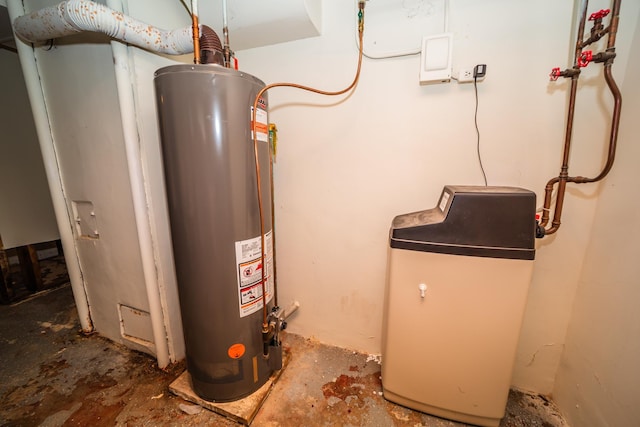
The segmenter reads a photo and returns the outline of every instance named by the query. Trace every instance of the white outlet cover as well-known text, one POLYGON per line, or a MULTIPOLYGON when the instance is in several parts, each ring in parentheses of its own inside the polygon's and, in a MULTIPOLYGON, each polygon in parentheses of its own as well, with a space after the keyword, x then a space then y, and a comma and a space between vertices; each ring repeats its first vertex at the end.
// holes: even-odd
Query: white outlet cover
POLYGON ((420 64, 421 64, 420 72, 419 76, 421 84, 436 83, 444 83, 449 82, 451 78, 452 56, 452 33, 444 33, 432 36, 427 36, 423 38, 420 64))

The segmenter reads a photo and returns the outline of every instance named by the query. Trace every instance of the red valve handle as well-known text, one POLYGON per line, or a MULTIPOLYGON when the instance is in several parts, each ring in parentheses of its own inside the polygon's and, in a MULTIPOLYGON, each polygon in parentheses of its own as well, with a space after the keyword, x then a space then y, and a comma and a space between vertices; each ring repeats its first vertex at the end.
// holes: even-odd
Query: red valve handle
POLYGON ((560 75, 560 71, 561 72, 559 67, 555 67, 557 68, 553 68, 549 76, 550 76, 550 81, 557 81, 560 75))
POLYGON ((593 57, 593 53, 589 50, 590 51, 583 51, 580 56, 578 60, 578 63, 579 67, 586 67, 592 61, 593 57))
POLYGON ((605 17, 610 13, 610 9, 603 9, 599 11, 591 14, 589 18, 589 21, 594 21, 598 19, 601 19, 605 17))

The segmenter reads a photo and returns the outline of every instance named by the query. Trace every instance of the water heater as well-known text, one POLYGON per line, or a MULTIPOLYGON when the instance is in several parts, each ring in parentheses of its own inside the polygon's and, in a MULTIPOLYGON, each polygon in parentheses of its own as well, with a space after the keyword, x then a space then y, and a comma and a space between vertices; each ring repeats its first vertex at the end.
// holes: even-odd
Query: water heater
POLYGON ((271 311, 273 297, 271 208, 266 96, 259 100, 255 127, 251 123, 254 100, 265 83, 248 74, 216 65, 176 65, 160 69, 155 74, 155 87, 173 248, 186 350, 187 366, 195 393, 205 400, 221 402, 239 399, 254 392, 268 380, 274 368, 263 354, 263 301, 267 301, 267 309, 271 311), (261 172, 265 234, 266 262, 263 266, 252 128, 256 129, 259 161, 263 166, 261 172), (266 298, 262 293, 262 268, 266 279, 266 298))

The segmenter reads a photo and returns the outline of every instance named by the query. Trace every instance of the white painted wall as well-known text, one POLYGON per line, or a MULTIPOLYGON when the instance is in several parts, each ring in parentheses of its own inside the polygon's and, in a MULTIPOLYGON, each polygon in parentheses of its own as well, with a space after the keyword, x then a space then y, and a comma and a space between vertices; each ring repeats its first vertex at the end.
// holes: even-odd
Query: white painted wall
POLYGON ((24 81, 17 54, 6 50, 0 50, 0 125, 2 135, 0 142, 0 234, 5 248, 9 248, 59 239, 59 235, 53 210, 39 147, 24 81))
MULTIPOLYGON (((640 176, 638 165, 640 150, 637 141, 640 125, 636 119, 640 113, 640 85, 631 77, 640 75, 640 58, 634 54, 626 70, 627 78, 622 86, 623 106, 617 160, 612 172, 601 185, 594 224, 592 228, 567 335, 566 346, 552 395, 572 426, 636 426, 640 417, 640 394, 637 389, 640 379, 637 363, 640 358, 640 313, 636 307, 640 297, 640 269, 637 246, 640 239, 640 205, 637 186, 640 176)), ((640 47, 640 28, 636 28, 631 51, 637 52, 640 47)), ((635 20, 640 22, 640 13, 625 14, 625 23, 635 20)))
MULTIPOLYGON (((277 89, 270 93, 271 121, 278 123, 280 143, 275 172, 278 268, 281 304, 299 300, 302 308, 289 322, 291 331, 335 345, 375 353, 379 353, 389 224, 395 215, 433 207, 444 184, 481 184, 473 120, 474 96, 473 85, 449 84, 418 86, 418 56, 380 61, 364 60, 361 80, 352 96, 331 99, 287 89, 277 89)), ((545 0, 533 6, 525 0, 452 0, 450 30, 455 33, 454 62, 456 69, 486 62, 489 76, 478 87, 480 102, 478 119, 481 133, 483 158, 490 184, 519 186, 535 190, 541 197, 545 182, 558 173, 563 140, 567 82, 548 83, 548 74, 553 66, 566 67, 574 36, 571 30, 573 2, 545 0)), ((104 217, 110 239, 101 241, 102 248, 86 247, 85 275, 102 292, 94 298, 112 298, 142 304, 141 279, 122 149, 110 54, 102 43, 71 46, 71 41, 51 52, 38 52, 40 65, 48 70, 44 80, 57 135, 68 157, 62 176, 72 192, 69 198, 83 197, 98 201, 98 218, 104 217)), ((597 185, 570 189, 566 202, 563 225, 558 234, 543 241, 539 247, 513 382, 517 387, 550 393, 565 342, 566 331, 597 204, 597 185)), ((323 1, 323 36, 238 52, 240 68, 268 82, 293 81, 331 90, 341 89, 352 80, 356 62, 354 3, 341 0, 323 1)), ((152 71, 172 61, 131 48, 130 59, 136 94, 136 108, 158 268, 158 278, 168 310, 167 329, 170 334, 180 329, 165 206, 152 84, 152 71)), ((601 165, 610 102, 593 66, 582 81, 571 172, 588 176, 601 165)), ((189 23, 185 13, 175 1, 130 1, 129 14, 158 26, 175 29, 189 23)), ((637 22, 625 21, 621 24, 615 73, 622 79, 637 22)), ((626 1, 623 11, 636 17, 640 5, 626 1)), ((181 351, 178 333, 174 334, 175 355, 181 351)))
MULTIPOLYGON (((420 87, 417 82, 419 57, 378 61, 365 60, 361 80, 355 93, 346 99, 329 99, 285 89, 270 92, 271 118, 280 130, 276 170, 276 229, 281 301, 300 300, 302 308, 290 324, 290 330, 331 344, 379 353, 388 228, 394 215, 433 207, 444 184, 482 184, 475 151, 476 139, 473 121, 474 97, 472 85, 451 84, 420 87)), ((486 1, 452 0, 450 29, 454 34, 454 68, 486 62, 489 76, 478 87, 480 99, 479 120, 483 158, 490 184, 520 186, 537 191, 540 203, 546 181, 560 171, 568 82, 549 83, 548 74, 555 65, 566 69, 575 38, 571 30, 573 7, 572 1, 535 3, 499 0, 486 1)), ((566 330, 596 205, 597 186, 569 190, 560 232, 540 243, 512 382, 516 387, 550 393, 565 341, 566 330)), ((326 0, 323 37, 242 52, 238 54, 242 68, 268 82, 293 81, 333 90, 346 86, 352 77, 356 60, 352 2, 326 0)), ((609 101, 602 84, 596 82, 597 70, 592 66, 581 89, 571 171, 587 175, 597 171, 601 162, 609 101)), ((627 19, 620 29, 616 76, 624 68, 635 23, 627 19)), ((626 10, 637 10, 638 4, 625 3, 626 10)), ((369 12, 376 2, 368 3, 369 12)))

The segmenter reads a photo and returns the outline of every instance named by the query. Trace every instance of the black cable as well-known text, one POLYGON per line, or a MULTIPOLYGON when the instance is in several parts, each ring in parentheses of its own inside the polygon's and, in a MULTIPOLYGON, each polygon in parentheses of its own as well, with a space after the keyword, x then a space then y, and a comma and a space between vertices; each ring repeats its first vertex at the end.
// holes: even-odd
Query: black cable
POLYGON ((475 102, 476 100, 475 106, 475 110, 474 117, 475 127, 477 135, 477 155, 479 163, 482 173, 484 181, 484 186, 488 186, 486 174, 483 165, 480 150, 480 134, 478 126, 477 116, 478 110, 478 102, 477 82, 477 78, 478 77, 474 76, 474 82, 475 102))

